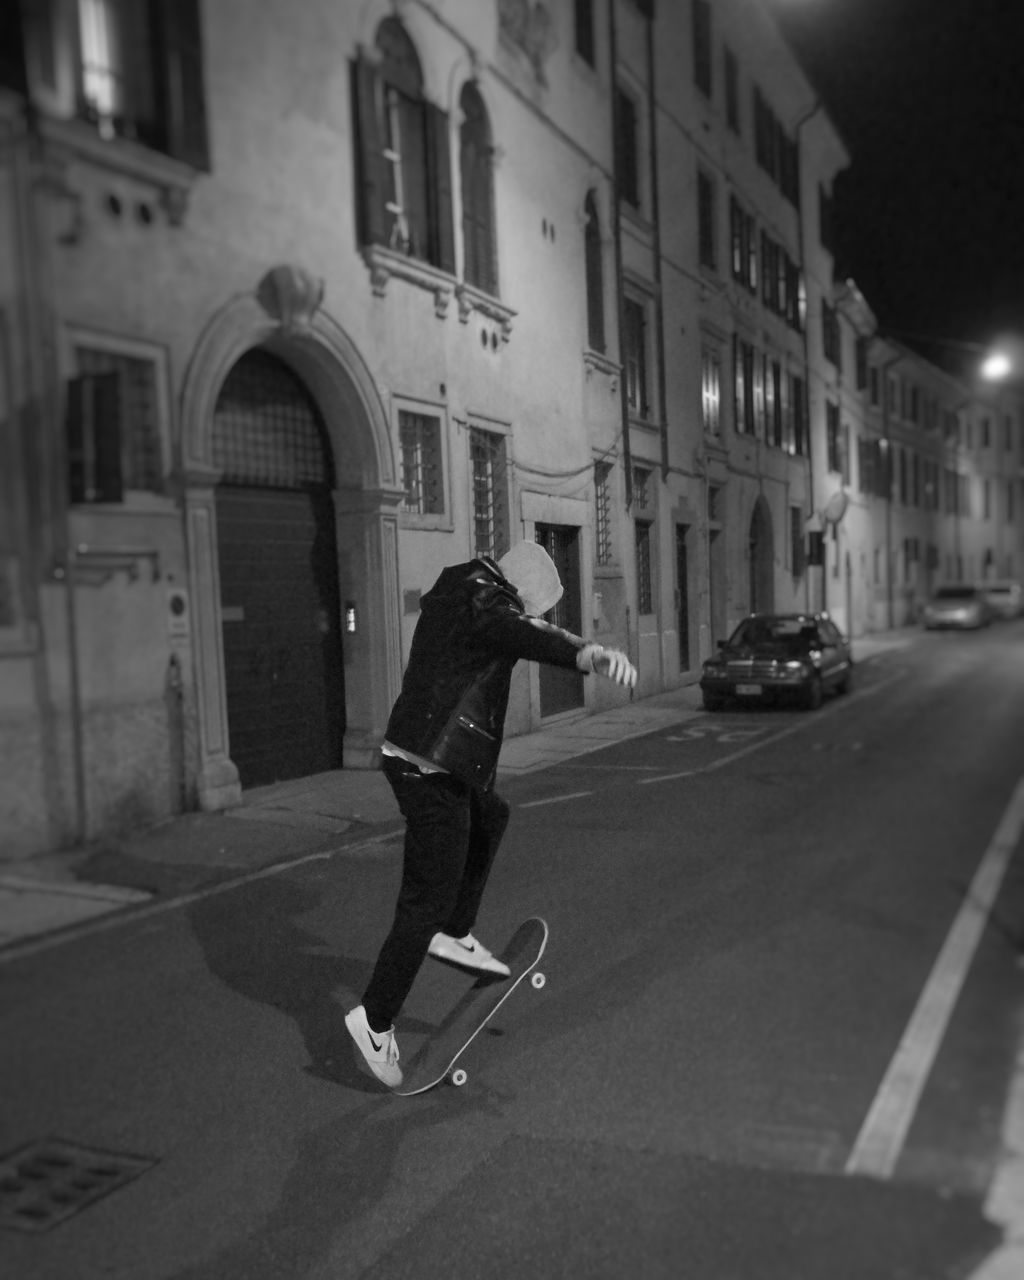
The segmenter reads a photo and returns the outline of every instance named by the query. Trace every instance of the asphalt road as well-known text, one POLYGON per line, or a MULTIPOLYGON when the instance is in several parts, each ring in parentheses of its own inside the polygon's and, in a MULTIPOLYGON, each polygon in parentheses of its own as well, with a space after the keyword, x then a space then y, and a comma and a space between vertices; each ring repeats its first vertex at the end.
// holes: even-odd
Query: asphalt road
MULTIPOLYGON (((510 786, 514 817, 477 932, 496 948, 526 914, 544 914, 551 928, 543 991, 522 987, 466 1059, 470 1082, 411 1099, 391 1098, 354 1068, 340 1017, 360 993, 387 920, 398 869, 396 842, 310 860, 15 962, 2 970, 0 1150, 52 1136, 152 1162, 127 1183, 61 1224, 37 1235, 0 1229, 0 1273, 15 1280, 338 1280, 345 1277, 686 1277, 690 1280, 908 1280, 967 1277, 1000 1238, 981 1210, 998 1151, 1000 1118, 1021 1025, 1024 853, 1014 819, 1024 767, 1024 620, 975 635, 930 634, 859 669, 854 692, 816 712, 734 709, 597 752, 510 786)), ((465 980, 429 965, 398 1026, 404 1056, 458 995, 465 980)))

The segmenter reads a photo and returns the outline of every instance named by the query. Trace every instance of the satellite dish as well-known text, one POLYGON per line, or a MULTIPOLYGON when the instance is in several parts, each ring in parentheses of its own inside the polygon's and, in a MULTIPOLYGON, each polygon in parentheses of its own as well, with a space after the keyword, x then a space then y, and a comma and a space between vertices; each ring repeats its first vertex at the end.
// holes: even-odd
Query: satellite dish
POLYGON ((848 507, 848 497, 845 491, 839 490, 833 494, 826 504, 822 513, 825 520, 829 523, 836 525, 841 521, 848 507))

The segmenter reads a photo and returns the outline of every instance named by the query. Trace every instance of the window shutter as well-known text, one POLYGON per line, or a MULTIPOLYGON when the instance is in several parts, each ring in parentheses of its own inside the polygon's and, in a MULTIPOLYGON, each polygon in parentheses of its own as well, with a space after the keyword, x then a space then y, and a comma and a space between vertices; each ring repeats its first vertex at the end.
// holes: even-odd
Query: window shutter
POLYGON ((69 496, 72 503, 99 502, 117 503, 123 500, 122 437, 120 378, 116 372, 75 377, 68 382, 67 425, 67 442, 69 473, 69 496))
POLYGON ((427 167, 433 243, 431 258, 442 271, 455 274, 455 252, 450 151, 448 129, 448 115, 434 104, 425 103, 427 155, 427 167))
POLYGON ((354 148, 358 238, 361 244, 386 244, 388 238, 385 213, 389 176, 383 154, 384 141, 378 115, 379 79, 375 68, 362 57, 352 61, 352 107, 356 144, 354 148))
POLYGON ((201 20, 198 0, 161 0, 154 7, 156 24, 159 37, 158 46, 162 53, 162 84, 169 154, 199 170, 210 171, 210 157, 203 72, 201 20))

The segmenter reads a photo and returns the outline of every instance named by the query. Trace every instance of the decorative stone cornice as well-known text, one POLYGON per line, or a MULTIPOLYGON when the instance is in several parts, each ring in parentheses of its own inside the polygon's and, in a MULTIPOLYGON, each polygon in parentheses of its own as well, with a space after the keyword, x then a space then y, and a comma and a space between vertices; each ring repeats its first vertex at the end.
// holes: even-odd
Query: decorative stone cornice
POLYGON ((503 342, 508 342, 512 329, 512 321, 517 312, 494 297, 465 282, 460 282, 455 288, 460 321, 466 324, 474 311, 481 313, 499 325, 503 342))
POLYGON ((367 245, 362 248, 362 255, 369 269, 373 295, 380 297, 385 296, 389 281, 393 277, 405 280, 434 294, 435 315, 443 319, 447 314, 456 284, 451 276, 417 259, 393 251, 378 245, 367 245))

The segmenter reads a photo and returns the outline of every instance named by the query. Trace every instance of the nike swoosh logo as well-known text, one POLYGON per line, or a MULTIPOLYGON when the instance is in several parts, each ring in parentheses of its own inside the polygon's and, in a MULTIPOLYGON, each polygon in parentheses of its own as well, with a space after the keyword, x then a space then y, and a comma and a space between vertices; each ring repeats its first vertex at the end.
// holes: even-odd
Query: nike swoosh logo
POLYGON ((368 1030, 368 1038, 375 1052, 380 1052, 382 1048, 382 1043, 378 1044, 368 1030))
POLYGON ((468 946, 459 940, 457 940, 457 945, 469 954, 473 954, 476 950, 475 945, 468 946))

